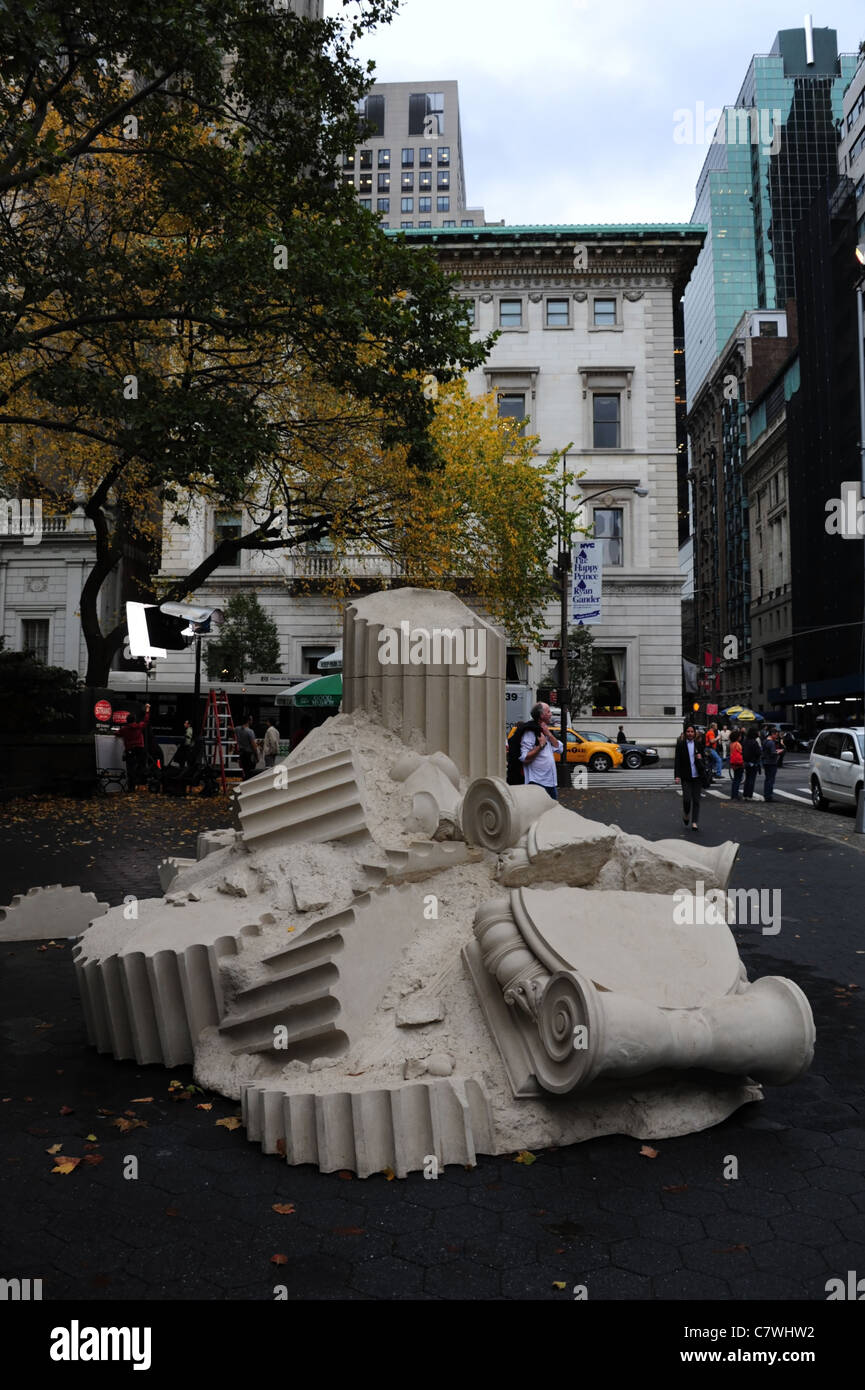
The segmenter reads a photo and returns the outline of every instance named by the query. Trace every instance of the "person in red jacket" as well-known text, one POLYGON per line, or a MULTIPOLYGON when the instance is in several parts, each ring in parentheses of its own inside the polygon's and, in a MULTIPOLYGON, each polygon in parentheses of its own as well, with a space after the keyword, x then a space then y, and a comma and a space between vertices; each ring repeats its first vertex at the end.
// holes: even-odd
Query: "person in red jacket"
POLYGON ((128 791, 134 792, 137 782, 144 780, 145 755, 145 730, 149 722, 150 714, 150 703, 145 706, 144 718, 139 721, 128 721, 120 727, 116 736, 120 737, 124 745, 128 791))
POLYGON ((742 746, 742 734, 740 728, 732 732, 729 749, 729 758, 732 781, 730 799, 740 799, 740 787, 744 771, 744 760, 742 746))

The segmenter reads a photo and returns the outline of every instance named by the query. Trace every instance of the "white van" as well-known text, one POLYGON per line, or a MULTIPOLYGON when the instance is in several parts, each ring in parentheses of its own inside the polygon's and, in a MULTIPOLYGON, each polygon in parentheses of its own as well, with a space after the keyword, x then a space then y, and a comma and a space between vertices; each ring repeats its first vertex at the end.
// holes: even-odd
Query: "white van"
POLYGON ((811 750, 809 762, 809 777, 812 802, 816 809, 825 810, 832 801, 855 807, 863 787, 863 769, 865 765, 865 731, 860 728, 842 729, 825 729, 817 736, 811 750))
POLYGON ((506 731, 510 730, 517 722, 529 721, 531 709, 536 702, 536 698, 530 685, 522 683, 507 683, 505 689, 505 723, 506 731))

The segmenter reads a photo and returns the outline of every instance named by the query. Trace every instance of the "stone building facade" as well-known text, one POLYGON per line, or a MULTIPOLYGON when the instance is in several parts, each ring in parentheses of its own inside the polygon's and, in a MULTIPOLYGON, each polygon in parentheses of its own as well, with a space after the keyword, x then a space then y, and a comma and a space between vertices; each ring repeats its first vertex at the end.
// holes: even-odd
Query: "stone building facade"
MULTIPOLYGON (((87 654, 81 627, 79 606, 82 588, 96 557, 95 534, 93 526, 80 509, 68 516, 44 517, 41 522, 41 534, 27 537, 15 534, 14 528, 0 527, 0 628, 7 650, 30 650, 47 664, 75 671, 83 676, 87 666, 87 654)), ((115 584, 106 584, 101 595, 104 616, 112 616, 116 603, 115 584)))
POLYGON ((795 345, 796 321, 793 302, 785 310, 755 310, 744 314, 695 395, 688 417, 693 535, 694 604, 701 698, 722 708, 738 702, 749 707, 756 697, 752 689, 752 644, 751 605, 753 580, 749 540, 749 500, 744 474, 747 453, 748 407, 762 396, 795 345))
MULTIPOLYGON (((527 430, 540 436, 539 453, 544 457, 573 440, 567 467, 585 474, 579 485, 586 502, 584 518, 604 540, 602 615, 593 632, 612 706, 619 703, 630 734, 670 743, 681 726, 681 574, 678 563, 674 330, 674 310, 700 248, 703 233, 693 226, 487 227, 406 232, 409 241, 432 248, 455 281, 454 292, 471 304, 477 334, 502 331, 487 362, 468 378, 472 393, 497 392, 500 413, 528 417, 527 430)), ((330 562, 326 547, 315 552, 257 555, 242 551, 236 566, 216 571, 194 596, 203 605, 223 605, 234 591, 253 589, 281 630, 283 681, 312 672, 320 655, 339 646, 342 614, 323 588, 330 562)), ((242 517, 200 506, 193 508, 188 529, 166 526, 160 580, 190 572, 212 546, 221 529, 241 525, 242 517)), ((405 582, 382 557, 358 555, 351 563, 363 589, 405 582)), ((159 684, 192 688, 192 655, 179 652, 160 665, 159 684)), ((550 662, 548 650, 530 652, 526 676, 536 686, 550 662)), ((546 616, 549 648, 555 644, 559 628, 558 600, 552 587, 546 616)))
MULTIPOLYGON (((784 368, 748 410, 748 446, 742 481, 748 500, 749 542, 751 589, 750 621, 751 637, 751 690, 753 707, 762 711, 772 706, 769 689, 786 686, 792 679, 792 600, 787 429, 787 403, 799 384, 798 358, 784 368)), ((785 717, 792 722, 793 710, 784 710, 785 717)))

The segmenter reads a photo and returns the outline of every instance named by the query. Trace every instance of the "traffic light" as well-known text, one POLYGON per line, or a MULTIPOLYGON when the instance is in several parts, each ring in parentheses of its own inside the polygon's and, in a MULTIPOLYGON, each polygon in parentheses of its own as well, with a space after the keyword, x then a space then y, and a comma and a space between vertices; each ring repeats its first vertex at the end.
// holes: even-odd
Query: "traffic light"
POLYGON ((699 702, 692 702, 692 708, 693 712, 698 713, 701 707, 699 702))

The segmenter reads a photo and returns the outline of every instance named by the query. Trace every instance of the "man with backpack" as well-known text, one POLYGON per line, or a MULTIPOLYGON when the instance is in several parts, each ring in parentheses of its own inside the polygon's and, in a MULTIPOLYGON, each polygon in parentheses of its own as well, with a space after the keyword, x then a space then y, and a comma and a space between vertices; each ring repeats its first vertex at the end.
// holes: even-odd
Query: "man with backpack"
POLYGON ((551 711, 549 704, 539 703, 532 707, 530 720, 516 726, 508 741, 508 783, 513 784, 523 783, 542 786, 554 801, 558 799, 557 774, 554 752, 563 753, 563 746, 550 731, 551 711), (523 776, 519 778, 517 770, 521 765, 523 776))

